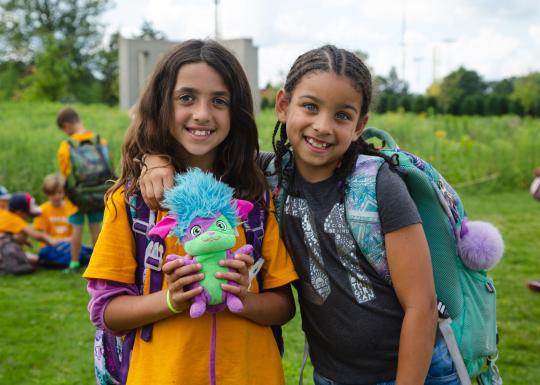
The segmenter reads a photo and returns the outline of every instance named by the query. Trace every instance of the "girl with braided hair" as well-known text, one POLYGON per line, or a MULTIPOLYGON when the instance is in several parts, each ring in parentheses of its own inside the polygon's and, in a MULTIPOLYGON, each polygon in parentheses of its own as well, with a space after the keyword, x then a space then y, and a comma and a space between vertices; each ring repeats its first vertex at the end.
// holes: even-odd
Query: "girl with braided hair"
MULTIPOLYGON (((277 213, 283 238, 299 276, 296 287, 316 385, 367 384, 429 384, 459 384, 453 363, 442 337, 436 335, 437 305, 429 250, 418 211, 401 176, 395 172, 390 158, 377 170, 375 192, 391 281, 382 278, 368 261, 356 243, 347 220, 344 203, 345 195, 364 188, 356 167, 359 156, 384 156, 360 137, 367 123, 372 93, 371 75, 364 63, 352 52, 328 44, 300 55, 289 72, 283 88, 277 93, 276 108, 278 119, 273 136, 275 173, 268 178, 274 186, 277 213), (352 174, 358 183, 352 186, 348 185, 352 174)), ((363 238, 367 242, 373 239, 366 233, 363 238)), ((357 203, 368 206, 370 201, 357 203)))

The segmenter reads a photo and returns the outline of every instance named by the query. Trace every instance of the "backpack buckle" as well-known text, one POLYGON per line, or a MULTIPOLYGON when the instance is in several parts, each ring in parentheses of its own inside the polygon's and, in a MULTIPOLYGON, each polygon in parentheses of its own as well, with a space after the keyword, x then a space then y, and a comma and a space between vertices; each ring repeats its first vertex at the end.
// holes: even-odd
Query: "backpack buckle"
POLYGON ((145 250, 144 267, 156 271, 161 271, 163 259, 164 247, 163 243, 158 240, 150 240, 145 250))
POLYGON ((132 222, 132 230, 133 232, 144 236, 148 239, 148 231, 150 230, 151 224, 136 218, 133 218, 132 222))
POLYGON ((257 236, 257 238, 262 239, 264 236, 264 224, 261 223, 260 225, 254 228, 250 227, 248 222, 244 222, 244 226, 248 228, 245 230, 247 230, 257 236))

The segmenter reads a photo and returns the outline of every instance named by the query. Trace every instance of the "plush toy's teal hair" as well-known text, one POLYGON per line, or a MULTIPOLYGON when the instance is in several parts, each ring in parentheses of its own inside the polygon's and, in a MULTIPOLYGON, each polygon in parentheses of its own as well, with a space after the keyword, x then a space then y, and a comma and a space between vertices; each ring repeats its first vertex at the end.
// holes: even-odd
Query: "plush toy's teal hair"
POLYGON ((186 172, 175 175, 175 186, 171 189, 165 192, 164 206, 170 211, 170 213, 175 215, 178 223, 172 230, 172 234, 181 239, 189 225, 196 217, 205 218, 210 218, 216 215, 217 211, 222 213, 234 228, 237 224, 236 210, 232 203, 233 193, 233 189, 224 183, 219 181, 210 173, 206 173, 197 168, 192 168, 186 172))

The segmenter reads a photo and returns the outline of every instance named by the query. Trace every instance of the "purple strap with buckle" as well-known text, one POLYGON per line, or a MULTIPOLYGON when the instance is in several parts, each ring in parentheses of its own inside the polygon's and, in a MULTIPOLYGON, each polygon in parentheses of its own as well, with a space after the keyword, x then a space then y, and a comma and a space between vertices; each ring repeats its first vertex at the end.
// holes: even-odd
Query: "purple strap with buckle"
MULTIPOLYGON (((133 232, 135 243, 137 267, 136 272, 136 283, 140 293, 142 296, 144 289, 144 276, 146 268, 149 267, 150 277, 150 283, 149 292, 153 293, 161 290, 163 282, 163 275, 161 269, 161 260, 153 257, 152 253, 147 253, 146 251, 150 241, 157 243, 163 251, 165 247, 164 240, 158 237, 148 238, 147 233, 155 223, 149 223, 150 219, 150 210, 143 200, 141 196, 137 195, 135 201, 135 218, 132 218, 131 209, 128 203, 127 211, 130 223, 133 232)), ((152 324, 143 326, 141 334, 141 338, 147 342, 151 339, 152 333, 152 324)), ((157 257, 161 257, 160 253, 157 257)))

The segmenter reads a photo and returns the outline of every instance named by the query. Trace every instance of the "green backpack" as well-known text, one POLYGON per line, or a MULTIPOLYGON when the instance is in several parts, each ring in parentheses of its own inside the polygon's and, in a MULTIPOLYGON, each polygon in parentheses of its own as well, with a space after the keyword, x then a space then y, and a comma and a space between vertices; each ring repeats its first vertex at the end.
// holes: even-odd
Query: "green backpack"
MULTIPOLYGON (((387 146, 380 151, 392 159, 396 169, 405 175, 404 180, 421 216, 424 230, 429 245, 437 294, 439 302, 439 327, 451 354, 462 385, 471 385, 470 378, 476 378, 480 385, 503 384, 495 363, 498 355, 497 348, 498 338, 496 324, 495 288, 492 281, 482 269, 470 269, 463 263, 459 245, 467 226, 467 218, 459 196, 445 180, 431 165, 414 155, 399 149, 391 136, 382 130, 367 128, 362 136, 366 140, 376 137, 387 146)), ((359 155, 354 172, 348 177, 345 196, 345 211, 351 232, 363 254, 381 277, 391 284, 385 252, 384 237, 381 229, 376 196, 376 178, 379 168, 385 161, 380 157, 359 155)), ((288 186, 276 189, 277 181, 273 161, 266 168, 268 181, 273 189, 277 215, 281 219, 288 186)), ((496 233, 496 241, 500 242, 499 252, 502 257, 502 240, 496 229, 491 226, 496 233)))
POLYGON ((104 207, 104 195, 108 188, 112 185, 112 181, 115 177, 107 144, 101 143, 99 135, 95 135, 89 140, 78 142, 70 138, 68 139, 71 168, 71 172, 66 179, 65 191, 67 196, 78 208, 80 212, 85 213, 103 211, 104 207))

